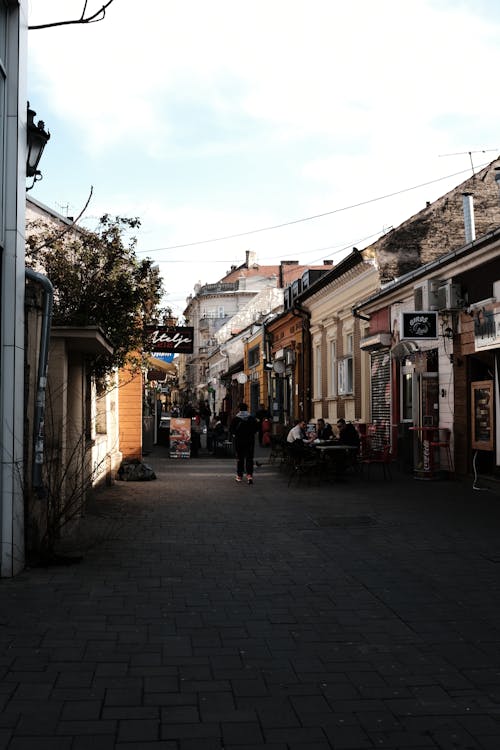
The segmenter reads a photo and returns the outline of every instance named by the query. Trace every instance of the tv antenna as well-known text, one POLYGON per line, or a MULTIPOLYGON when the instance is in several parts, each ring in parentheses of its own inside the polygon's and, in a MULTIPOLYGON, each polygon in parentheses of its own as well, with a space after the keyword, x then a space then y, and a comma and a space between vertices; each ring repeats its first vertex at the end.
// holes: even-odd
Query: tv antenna
POLYGON ((437 155, 440 157, 445 157, 461 155, 469 155, 471 166, 473 176, 475 176, 475 169, 472 156, 474 154, 481 153, 485 154, 490 152, 494 152, 498 153, 499 149, 485 149, 481 150, 469 151, 460 152, 456 152, 437 155))

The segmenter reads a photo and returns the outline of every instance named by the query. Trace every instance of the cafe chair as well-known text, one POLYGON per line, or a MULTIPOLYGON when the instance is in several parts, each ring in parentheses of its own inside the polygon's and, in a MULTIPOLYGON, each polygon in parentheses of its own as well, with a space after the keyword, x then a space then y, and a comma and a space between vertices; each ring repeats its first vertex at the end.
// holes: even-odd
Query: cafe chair
POLYGON ((392 453, 390 445, 385 445, 379 450, 374 450, 367 454, 360 457, 359 462, 362 474, 365 466, 367 467, 367 474, 369 478, 370 468, 373 465, 381 465, 384 479, 392 479, 391 463, 392 461, 392 453))
POLYGON ((285 438, 281 435, 276 435, 270 434, 271 442, 271 449, 269 459, 269 463, 272 465, 278 465, 279 470, 286 463, 285 438))
POLYGON ((304 447, 301 447, 294 444, 287 444, 288 464, 289 469, 288 486, 296 479, 299 484, 305 477, 309 478, 315 474, 319 468, 319 459, 313 452, 308 450, 304 447))
MULTIPOLYGON (((446 456, 447 468, 448 473, 450 476, 454 474, 454 467, 450 444, 451 431, 447 428, 438 428, 438 439, 430 442, 430 447, 433 452, 437 449, 442 450, 446 456)), ((443 468, 439 462, 440 468, 443 468)))

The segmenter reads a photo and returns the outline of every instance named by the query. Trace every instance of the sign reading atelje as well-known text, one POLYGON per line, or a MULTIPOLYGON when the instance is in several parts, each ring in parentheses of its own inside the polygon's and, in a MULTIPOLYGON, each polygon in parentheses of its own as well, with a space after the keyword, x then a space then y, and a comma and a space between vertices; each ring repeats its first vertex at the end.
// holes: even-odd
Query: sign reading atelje
POLYGON ((401 313, 401 339, 423 340, 428 339, 437 339, 437 312, 433 311, 416 311, 414 312, 405 312, 401 313))
POLYGON ((153 353, 166 353, 170 352, 177 353, 193 353, 194 327, 170 326, 158 326, 156 327, 148 327, 148 332, 150 343, 150 351, 153 353))

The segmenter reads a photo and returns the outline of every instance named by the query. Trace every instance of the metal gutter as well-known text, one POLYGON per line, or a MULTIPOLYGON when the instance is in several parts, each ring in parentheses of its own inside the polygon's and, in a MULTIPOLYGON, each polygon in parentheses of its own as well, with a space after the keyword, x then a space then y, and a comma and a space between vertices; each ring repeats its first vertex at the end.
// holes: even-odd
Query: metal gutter
POLYGON ((48 360, 54 291, 53 286, 46 276, 27 268, 26 273, 26 278, 33 282, 42 286, 43 292, 42 323, 37 378, 37 383, 34 430, 32 484, 34 488, 42 488, 42 469, 44 449, 44 431, 45 403, 47 380, 48 360))

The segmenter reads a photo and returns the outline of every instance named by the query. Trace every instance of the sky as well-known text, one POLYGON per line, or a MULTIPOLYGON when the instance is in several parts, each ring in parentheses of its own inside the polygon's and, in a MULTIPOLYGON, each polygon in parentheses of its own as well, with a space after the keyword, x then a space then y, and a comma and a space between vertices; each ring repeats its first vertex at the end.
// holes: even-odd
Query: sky
MULTIPOLYGON (((500 70, 500 4, 495 0, 269 0, 142 0, 114 0, 101 23, 62 26, 28 32, 28 101, 52 135, 39 165, 44 177, 28 195, 64 215, 78 216, 92 191, 92 199, 80 223, 92 230, 103 213, 140 218, 137 253, 158 263, 166 291, 164 301, 180 317, 196 283, 215 283, 234 265, 244 263, 246 250, 255 251, 260 264, 278 264, 282 260, 296 260, 305 265, 319 265, 326 259, 340 260, 355 247, 363 248, 449 190, 500 154, 500 99, 497 95, 500 70)), ((85 0, 29 0, 29 25, 80 18, 85 0)), ((102 0, 87 0, 87 16, 103 5, 102 0)))

